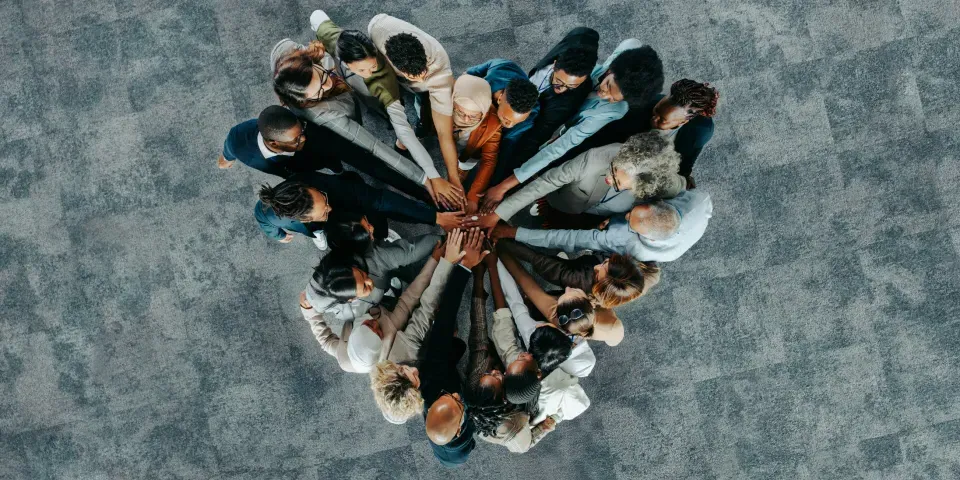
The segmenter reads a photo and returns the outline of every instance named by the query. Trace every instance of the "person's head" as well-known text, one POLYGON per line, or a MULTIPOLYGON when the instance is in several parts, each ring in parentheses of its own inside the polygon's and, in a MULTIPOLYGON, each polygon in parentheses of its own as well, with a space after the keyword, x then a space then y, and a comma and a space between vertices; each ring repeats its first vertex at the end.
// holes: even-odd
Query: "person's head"
POLYGON ((568 49, 559 55, 554 62, 554 70, 550 80, 555 94, 559 94, 576 89, 584 82, 589 80, 589 76, 597 62, 597 53, 596 49, 583 46, 577 46, 568 49))
POLYGON ((336 45, 336 56, 355 74, 363 78, 370 78, 380 67, 377 57, 377 51, 375 46, 369 37, 359 30, 343 30, 338 38, 336 45))
POLYGON ((465 74, 456 79, 452 95, 453 103, 453 121, 456 128, 468 128, 476 126, 482 121, 492 105, 492 91, 488 82, 482 78, 465 74))
POLYGON ((651 240, 662 240, 672 237, 679 229, 681 217, 676 209, 662 201, 654 202, 635 206, 631 211, 626 213, 626 219, 633 231, 651 240))
POLYGON ((624 51, 614 59, 600 84, 597 88, 597 92, 600 97, 611 102, 626 101, 632 105, 642 105, 663 89, 664 76, 662 63, 656 51, 648 45, 637 48, 624 51))
POLYGON ((259 198, 264 205, 273 209, 279 217, 290 218, 303 222, 325 222, 333 210, 325 193, 296 180, 287 180, 275 186, 262 185, 259 192, 259 198))
POLYGON ((555 369, 568 358, 573 346, 572 342, 568 336, 557 327, 550 323, 540 323, 531 335, 530 339, 529 352, 541 370, 548 373, 555 369))
POLYGON ((493 370, 482 375, 477 386, 473 391, 473 395, 470 400, 470 406, 468 413, 477 431, 482 435, 490 437, 495 436, 498 429, 507 417, 516 410, 515 406, 505 401, 504 394, 504 385, 505 379, 503 374, 497 370, 493 370))
POLYGON ((498 101, 497 110, 497 115, 504 128, 510 128, 524 121, 530 116, 530 112, 537 103, 539 94, 536 87, 530 82, 526 80, 516 78, 511 80, 508 84, 501 92, 497 92, 498 101))
POLYGON ((362 254, 368 251, 373 244, 374 226, 370 223, 365 215, 344 210, 338 210, 329 216, 324 228, 328 242, 331 248, 338 253, 362 254))
POLYGON ((359 257, 354 255, 340 254, 334 252, 325 256, 315 268, 309 287, 321 295, 334 298, 340 303, 344 303, 370 295, 375 287, 373 281, 368 275, 365 262, 359 257))
POLYGON ((384 361, 377 364, 370 373, 371 385, 375 401, 386 419, 392 423, 403 423, 408 419, 421 413, 424 401, 419 391, 420 383, 418 368, 404 363, 399 364, 389 361, 384 361))
POLYGON ((371 318, 364 321, 359 325, 355 326, 352 331, 347 342, 347 354, 351 364, 357 372, 365 373, 371 371, 378 360, 382 344, 382 339, 383 333, 377 321, 371 318))
POLYGON ((661 99, 654 107, 651 119, 651 126, 656 129, 663 130, 671 130, 676 129, 698 116, 710 117, 714 116, 720 93, 708 83, 702 83, 687 79, 681 79, 671 85, 670 94, 661 99))
POLYGON ((595 267, 595 282, 592 289, 592 295, 601 307, 609 309, 629 302, 641 296, 644 290, 644 276, 637 264, 628 256, 614 254, 603 262, 595 267))
POLYGON ((273 77, 273 87, 282 104, 304 108, 310 107, 325 99, 338 95, 349 90, 349 86, 334 71, 325 69, 321 64, 320 58, 316 58, 310 50, 297 50, 281 58, 276 64, 273 77))
POLYGON ((428 59, 423 44, 414 35, 407 33, 399 33, 389 38, 385 43, 385 53, 389 60, 404 77, 413 82, 419 82, 424 80, 428 72, 428 59))
POLYGON ((630 190, 638 199, 648 199, 660 192, 665 180, 676 176, 681 158, 669 141, 655 131, 649 131, 631 136, 624 143, 612 161, 610 171, 606 177, 606 183, 618 191, 630 190))
POLYGON ((436 445, 445 445, 460 435, 467 413, 465 404, 459 393, 440 392, 441 394, 428 409, 425 421, 425 427, 428 438, 436 445))
POLYGON ((588 337, 593 333, 594 313, 594 307, 591 299, 587 293, 578 288, 566 287, 565 291, 557 299, 557 325, 565 332, 572 335, 578 335, 584 337, 588 337))
POLYGON ((507 366, 503 378, 503 382, 506 398, 510 403, 521 405, 526 404, 538 396, 542 375, 538 364, 531 353, 523 352, 512 362, 507 366))
POLYGON ((265 143, 271 150, 279 152, 294 152, 302 150, 306 142, 305 123, 297 118, 292 112, 285 108, 277 105, 273 105, 264 109, 258 117, 257 122, 258 129, 265 143))

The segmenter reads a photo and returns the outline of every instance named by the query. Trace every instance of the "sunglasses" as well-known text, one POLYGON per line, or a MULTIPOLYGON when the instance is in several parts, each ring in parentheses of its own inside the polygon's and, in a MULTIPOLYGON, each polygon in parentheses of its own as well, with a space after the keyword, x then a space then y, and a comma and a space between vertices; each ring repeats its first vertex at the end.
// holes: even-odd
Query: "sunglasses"
POLYGON ((571 322, 578 320, 584 317, 585 313, 580 309, 573 309, 570 313, 570 315, 558 315, 558 322, 560 326, 565 326, 571 322))

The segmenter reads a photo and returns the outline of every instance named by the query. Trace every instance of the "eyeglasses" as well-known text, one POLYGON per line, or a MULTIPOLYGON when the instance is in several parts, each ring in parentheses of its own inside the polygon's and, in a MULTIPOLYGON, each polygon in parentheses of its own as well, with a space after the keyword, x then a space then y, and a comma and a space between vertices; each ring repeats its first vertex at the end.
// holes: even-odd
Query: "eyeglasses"
POLYGON ((570 312, 570 315, 558 315, 558 322, 560 326, 564 326, 570 323, 570 322, 578 320, 584 317, 584 312, 580 309, 575 309, 570 312))
POLYGON ((331 71, 325 69, 321 66, 314 64, 313 68, 319 72, 320 78, 320 90, 316 97, 307 99, 310 100, 322 100, 322 97, 326 90, 322 87, 333 74, 331 71))
POLYGON ((612 164, 610 168, 610 173, 612 180, 612 185, 614 189, 617 193, 621 191, 619 183, 617 177, 615 168, 612 164))
POLYGON ((301 121, 301 133, 296 140, 295 149, 299 149, 302 143, 305 141, 307 124, 306 121, 301 121))
POLYGON ((465 404, 456 396, 442 389, 438 398, 445 396, 449 396, 460 406, 461 410, 461 421, 456 433, 455 438, 460 436, 462 432, 463 422, 463 416, 465 412, 465 404))
POLYGON ((551 84, 555 89, 564 91, 569 90, 573 90, 579 87, 583 83, 573 84, 565 84, 567 83, 557 81, 556 76, 556 71, 554 71, 551 80, 551 84))

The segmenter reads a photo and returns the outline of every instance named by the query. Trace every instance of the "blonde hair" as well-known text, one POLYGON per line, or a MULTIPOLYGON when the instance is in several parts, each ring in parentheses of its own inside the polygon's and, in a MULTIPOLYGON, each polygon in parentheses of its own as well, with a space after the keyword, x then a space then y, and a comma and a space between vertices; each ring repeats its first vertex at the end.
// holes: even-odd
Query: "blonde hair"
POLYGON ((419 391, 407 377, 401 372, 398 364, 390 361, 381 361, 370 371, 371 385, 375 401, 382 412, 395 420, 402 421, 412 417, 422 412, 424 403, 422 396, 419 391))

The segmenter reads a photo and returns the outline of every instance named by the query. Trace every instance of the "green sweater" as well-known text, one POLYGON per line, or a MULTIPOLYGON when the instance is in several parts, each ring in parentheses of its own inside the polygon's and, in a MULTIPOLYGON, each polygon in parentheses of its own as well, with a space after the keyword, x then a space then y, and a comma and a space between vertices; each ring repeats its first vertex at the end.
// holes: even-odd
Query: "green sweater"
MULTIPOLYGON (((370 77, 363 80, 372 96, 376 97, 385 108, 400 98, 399 86, 395 71, 391 68, 382 54, 377 52, 378 69, 370 77)), ((327 52, 334 56, 336 52, 336 43, 343 30, 329 19, 321 23, 317 29, 316 34, 317 39, 322 42, 327 52)))

